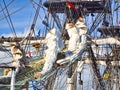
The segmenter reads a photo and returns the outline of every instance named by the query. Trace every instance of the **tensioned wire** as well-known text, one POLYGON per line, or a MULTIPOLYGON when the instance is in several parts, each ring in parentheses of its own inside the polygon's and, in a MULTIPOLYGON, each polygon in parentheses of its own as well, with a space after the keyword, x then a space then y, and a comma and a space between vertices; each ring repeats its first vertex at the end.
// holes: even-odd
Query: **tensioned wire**
MULTIPOLYGON (((11 15, 17 13, 17 12, 22 10, 30 4, 30 2, 26 3, 24 5, 17 9, 11 10, 9 10, 9 14, 11 15)), ((8 14, 6 12, 4 16, 0 16, 0 20, 4 19, 7 15, 8 17, 8 14), (6 15, 6 16, 5 17, 5 15, 6 15)), ((2 10, 3 12, 3 9, 2 10)))
MULTIPOLYGON (((11 5, 15 0, 11 0, 8 4, 6 4, 7 7, 11 5)), ((4 11, 5 7, 3 7, 0 11, 0 13, 4 11)))
MULTIPOLYGON (((97 15, 95 20, 92 25, 89 32, 91 34, 99 24, 102 20, 105 12, 105 10, 104 10, 99 14, 97 15)), ((110 2, 109 0, 106 0, 105 4, 104 9, 107 7, 110 2)))
MULTIPOLYGON (((11 30, 13 33, 14 37, 17 37, 15 29, 11 18, 6 4, 5 0, 3 0, 4 5, 7 13, 8 15, 9 22, 11 29, 11 30)), ((7 18, 7 17, 6 16, 6 18, 7 18)))

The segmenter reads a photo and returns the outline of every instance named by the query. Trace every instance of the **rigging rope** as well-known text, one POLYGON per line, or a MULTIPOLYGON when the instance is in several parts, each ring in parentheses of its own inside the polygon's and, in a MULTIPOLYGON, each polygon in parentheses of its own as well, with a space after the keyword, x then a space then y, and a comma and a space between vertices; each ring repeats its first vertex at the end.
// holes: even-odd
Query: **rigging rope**
MULTIPOLYGON (((7 7, 12 4, 15 0, 10 1, 6 6, 7 6, 7 7)), ((5 7, 1 9, 0 12, 0 14, 3 10, 4 12, 5 7)))
MULTIPOLYGON (((9 56, 11 57, 13 55, 9 52, 11 51, 5 51, 8 55, 9 56)), ((0 45, 2 49, 3 47, 3 50, 7 48, 1 44, 0 45)))
MULTIPOLYGON (((39 6, 38 6, 33 20, 32 24, 31 29, 34 29, 37 19, 39 14, 40 8, 40 6, 39 6)), ((42 3, 42 0, 39 0, 39 5, 42 3)))
MULTIPOLYGON (((20 11, 26 7, 28 5, 29 5, 30 2, 29 2, 25 4, 21 7, 15 10, 10 12, 10 9, 9 11, 9 15, 10 15, 14 14, 19 11, 20 11)), ((6 16, 0 16, 0 20, 1 20, 8 16, 8 14, 5 13, 6 16)))
POLYGON ((96 75, 100 85, 102 88, 100 89, 105 90, 105 84, 102 77, 101 78, 100 72, 97 65, 96 61, 97 61, 92 50, 91 46, 89 46, 90 54, 90 55, 92 62, 92 67, 94 71, 95 75, 96 75))
MULTIPOLYGON (((9 26, 11 30, 12 31, 11 25, 4 11, 3 12, 3 13, 6 19, 9 26)), ((0 3, 0 5, 2 9, 2 5, 0 3)), ((13 33, 14 32, 12 32, 12 33, 13 33)))
POLYGON ((104 9, 101 13, 97 15, 95 20, 92 25, 89 31, 90 35, 92 33, 102 20, 104 15, 105 12, 106 14, 105 9, 109 7, 107 7, 109 4, 109 0, 106 0, 104 7, 104 9))
MULTIPOLYGON (((30 31, 26 37, 20 42, 21 44, 21 46, 26 39, 27 39, 25 47, 26 51, 28 50, 27 45, 31 44, 30 43, 30 38, 34 33, 34 37, 35 36, 35 32, 34 28, 38 17, 39 16, 40 6, 38 6, 33 20, 32 24, 30 28, 30 31)), ((39 4, 41 4, 41 2, 43 1, 39 0, 39 4)), ((35 37, 36 38, 37 41, 37 38, 35 37)))
MULTIPOLYGON (((25 39, 26 41, 26 38, 30 38, 32 35, 32 34, 36 35, 35 34, 34 28, 38 17, 39 16, 40 6, 38 6, 33 20, 32 24, 30 28, 30 33, 26 36, 28 37, 25 37, 22 41, 23 43, 25 39)), ((41 4, 41 0, 39 0, 39 4, 41 4)))
POLYGON ((13 33, 15 37, 17 37, 14 26, 11 19, 9 12, 6 5, 5 0, 3 0, 3 2, 7 12, 10 23, 12 30, 13 33))

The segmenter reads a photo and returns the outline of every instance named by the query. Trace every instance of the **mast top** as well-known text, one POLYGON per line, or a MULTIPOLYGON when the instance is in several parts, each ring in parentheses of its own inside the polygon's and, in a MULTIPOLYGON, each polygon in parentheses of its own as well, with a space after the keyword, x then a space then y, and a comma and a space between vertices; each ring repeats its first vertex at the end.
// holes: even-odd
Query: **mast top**
POLYGON ((103 0, 47 0, 44 4, 44 5, 48 10, 50 13, 62 13, 66 14, 68 18, 71 18, 76 20, 81 16, 85 15, 87 13, 100 13, 104 11, 105 10, 108 12, 109 11, 105 9, 105 6, 105 5, 107 1, 103 0))
MULTIPOLYGON (((85 8, 87 13, 100 13, 104 10, 105 0, 69 0, 69 2, 73 4, 77 10, 80 10, 81 8, 85 8)), ((67 0, 49 0, 45 2, 44 5, 44 6, 49 9, 47 10, 53 12, 58 13, 66 13, 64 12, 68 10, 67 0)))

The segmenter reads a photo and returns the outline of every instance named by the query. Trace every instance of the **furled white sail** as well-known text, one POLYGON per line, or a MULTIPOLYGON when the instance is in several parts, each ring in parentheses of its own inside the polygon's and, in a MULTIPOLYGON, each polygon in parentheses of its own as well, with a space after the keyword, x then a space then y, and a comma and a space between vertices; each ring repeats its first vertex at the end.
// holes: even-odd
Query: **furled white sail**
POLYGON ((45 62, 46 61, 43 68, 41 72, 41 74, 45 74, 46 73, 52 69, 53 64, 56 60, 58 52, 62 50, 64 47, 64 45, 61 39, 60 38, 60 32, 55 29, 51 29, 48 33, 46 37, 46 42, 48 49, 44 52, 46 52, 45 62), (61 43, 61 45, 58 44, 61 43))

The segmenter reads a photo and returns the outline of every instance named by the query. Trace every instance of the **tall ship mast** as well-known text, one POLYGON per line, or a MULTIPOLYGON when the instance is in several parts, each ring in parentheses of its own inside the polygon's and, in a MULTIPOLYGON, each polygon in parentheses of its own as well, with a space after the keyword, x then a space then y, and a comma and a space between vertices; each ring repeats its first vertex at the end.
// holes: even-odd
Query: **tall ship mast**
MULTIPOLYGON (((119 14, 120 0, 37 0, 32 0, 31 3, 35 9, 34 16, 27 34, 23 36, 18 37, 13 25, 10 12, 8 9, 9 3, 5 0, 3 1, 4 8, 1 4, 1 9, 3 13, 4 17, 9 23, 12 29, 13 36, 9 37, 3 36, 0 37, 0 52, 8 53, 8 56, 11 56, 10 61, 0 63, 0 70, 1 74, 0 79, 0 90, 60 90, 120 90, 120 54, 120 19, 119 14), (37 23, 41 23, 43 31, 36 30, 37 23), (38 35, 35 33, 38 32, 38 35), (6 16, 5 11, 7 14, 6 16)), ((7 58, 2 56, 1 57, 1 61, 7 58)))

